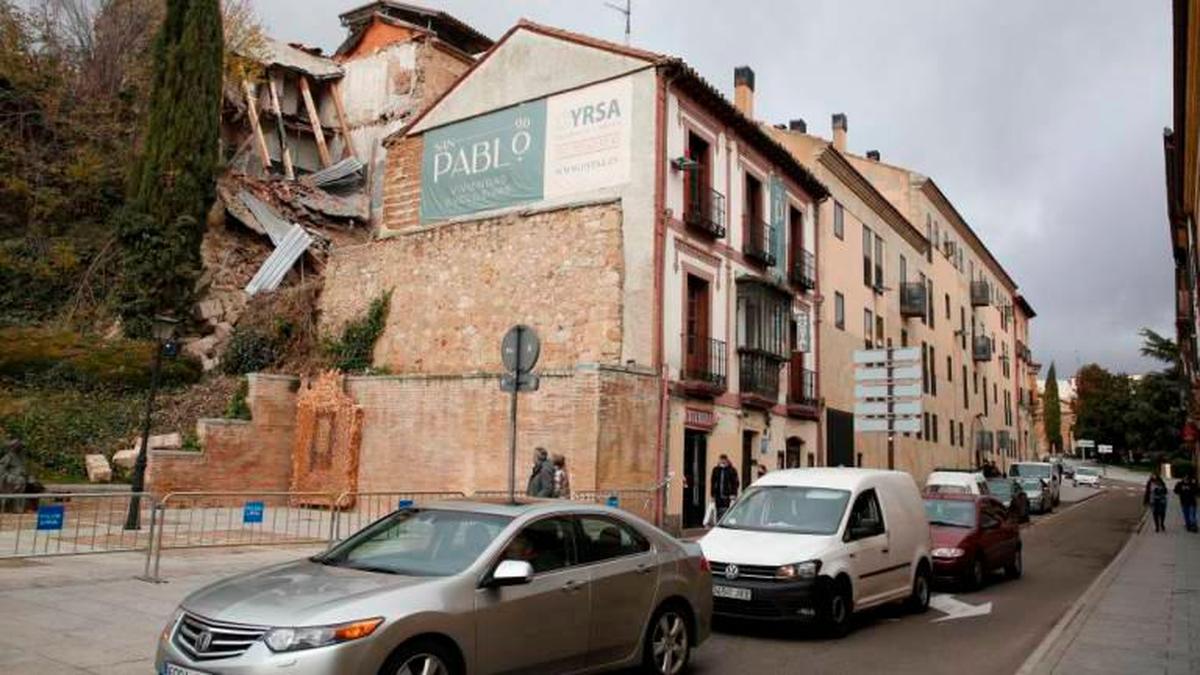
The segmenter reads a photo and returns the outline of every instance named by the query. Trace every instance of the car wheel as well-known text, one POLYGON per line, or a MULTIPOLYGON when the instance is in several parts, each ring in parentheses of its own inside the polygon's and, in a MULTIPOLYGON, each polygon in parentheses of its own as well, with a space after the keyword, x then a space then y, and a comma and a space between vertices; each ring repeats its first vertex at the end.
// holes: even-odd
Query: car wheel
POLYGON ((914 578, 912 592, 907 604, 909 611, 913 613, 924 613, 928 609, 931 596, 931 583, 930 574, 926 565, 922 563, 917 572, 914 578))
POLYGON ((832 584, 825 603, 824 618, 824 625, 825 631, 830 637, 841 638, 847 635, 850 631, 852 616, 852 595, 848 584, 839 582, 832 584))
POLYGON ((966 580, 969 590, 979 590, 985 585, 986 579, 986 569, 981 558, 976 558, 968 571, 966 580))
POLYGON ((442 645, 434 641, 420 640, 402 646, 391 654, 380 671, 381 675, 462 675, 463 671, 458 665, 458 660, 442 645))
POLYGON ((690 656, 692 641, 687 617, 676 607, 669 605, 657 611, 648 628, 644 646, 643 671, 660 675, 675 675, 683 671, 687 666, 690 656))
POLYGON ((1006 575, 1011 579, 1019 579, 1023 573, 1023 563, 1022 550, 1018 548, 1009 564, 1005 568, 1006 575))

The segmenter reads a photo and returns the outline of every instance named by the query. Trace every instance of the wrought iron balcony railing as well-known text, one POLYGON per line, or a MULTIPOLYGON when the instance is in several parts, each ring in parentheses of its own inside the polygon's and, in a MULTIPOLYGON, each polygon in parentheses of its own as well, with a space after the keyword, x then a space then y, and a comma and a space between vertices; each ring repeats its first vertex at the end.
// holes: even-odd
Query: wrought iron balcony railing
POLYGON ((688 382, 703 384, 716 392, 726 391, 727 387, 727 351, 725 342, 702 336, 688 334, 683 336, 685 349, 682 379, 688 382))
POLYGON ((726 217, 725 196, 716 190, 698 186, 689 190, 684 208, 684 221, 688 226, 705 233, 715 238, 722 238, 726 236, 726 217))
POLYGON ((749 259, 766 267, 774 266, 777 262, 772 246, 775 236, 773 226, 748 213, 744 218, 744 232, 743 253, 749 259))

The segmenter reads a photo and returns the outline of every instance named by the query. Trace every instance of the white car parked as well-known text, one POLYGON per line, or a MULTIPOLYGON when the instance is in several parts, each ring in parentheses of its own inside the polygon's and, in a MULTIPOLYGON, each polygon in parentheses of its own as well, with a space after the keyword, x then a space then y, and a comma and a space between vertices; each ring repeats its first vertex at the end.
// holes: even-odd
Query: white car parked
POLYGON ((713 570, 714 614, 763 620, 818 622, 836 637, 847 633, 853 612, 886 603, 906 600, 914 611, 925 611, 930 599, 930 531, 921 496, 911 476, 903 472, 849 468, 818 468, 772 471, 749 487, 720 521, 699 543, 713 570))
POLYGON ((931 472, 925 483, 926 492, 983 495, 991 494, 986 479, 982 472, 954 471, 938 471, 931 472))
POLYGON ((1100 471, 1093 467, 1086 467, 1080 466, 1075 469, 1073 481, 1076 487, 1081 486, 1100 487, 1100 471))

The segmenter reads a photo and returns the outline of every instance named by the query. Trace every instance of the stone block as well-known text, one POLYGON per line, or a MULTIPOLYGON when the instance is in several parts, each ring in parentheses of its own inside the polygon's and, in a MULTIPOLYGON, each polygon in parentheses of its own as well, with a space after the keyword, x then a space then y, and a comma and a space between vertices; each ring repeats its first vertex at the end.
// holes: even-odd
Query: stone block
POLYGON ((122 470, 129 471, 133 469, 139 452, 136 448, 117 451, 113 456, 112 461, 112 465, 122 470))
POLYGON ((178 449, 182 448, 182 435, 177 432, 159 435, 150 435, 148 444, 151 449, 178 449))
POLYGON ((223 307, 221 301, 214 299, 208 299, 199 303, 198 308, 199 313, 202 319, 209 321, 215 320, 223 315, 223 307))
POLYGON ((184 346, 184 352, 199 359, 202 359, 211 355, 219 339, 214 335, 204 337, 188 341, 184 346))
POLYGON ((85 456, 85 466, 89 482, 98 483, 105 483, 112 481, 112 469, 104 455, 98 454, 89 454, 85 456))

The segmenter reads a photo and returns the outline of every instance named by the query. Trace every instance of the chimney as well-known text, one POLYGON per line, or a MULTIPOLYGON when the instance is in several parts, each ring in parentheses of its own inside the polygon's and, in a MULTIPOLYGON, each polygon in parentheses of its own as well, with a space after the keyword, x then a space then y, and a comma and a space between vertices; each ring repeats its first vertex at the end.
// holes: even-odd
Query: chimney
POLYGON ((802 119, 794 119, 789 121, 789 130, 796 132, 803 133, 807 133, 807 127, 806 122, 802 119))
POLYGON ((833 144, 838 151, 845 151, 847 138, 848 124, 847 116, 843 113, 832 114, 833 144))
POLYGON ((866 157, 871 160, 876 161, 880 161, 881 156, 880 151, 876 150, 871 150, 866 153, 866 157))
POLYGON ((749 66, 741 66, 736 68, 734 73, 735 87, 734 103, 737 110, 750 119, 754 119, 753 110, 753 103, 755 83, 755 73, 749 66))

